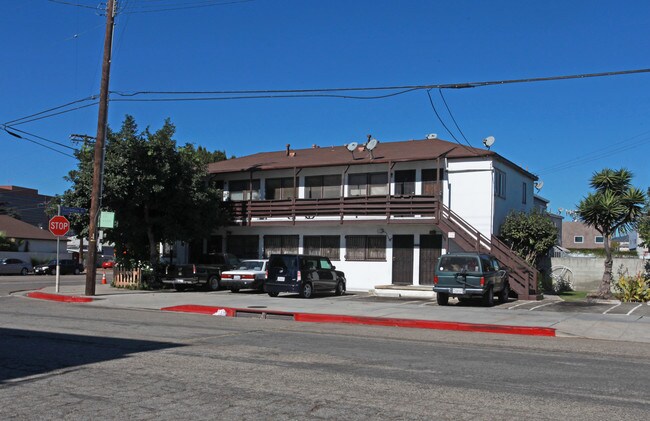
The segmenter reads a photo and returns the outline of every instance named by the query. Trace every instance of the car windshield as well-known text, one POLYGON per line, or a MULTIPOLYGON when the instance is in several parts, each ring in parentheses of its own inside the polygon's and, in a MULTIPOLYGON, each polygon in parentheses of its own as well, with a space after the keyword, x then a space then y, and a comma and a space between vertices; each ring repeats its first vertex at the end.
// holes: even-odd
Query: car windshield
POLYGON ((479 261, 477 256, 442 256, 439 267, 439 271, 444 272, 454 272, 458 273, 463 272, 478 272, 480 269, 479 261))
POLYGON ((0 259, 0 264, 5 264, 6 263, 6 259, 0 259))
POLYGON ((56 260, 51 260, 46 264, 49 265, 56 265, 56 260))
POLYGON ((262 270, 263 262, 259 261, 242 261, 238 266, 238 270, 251 270, 260 271, 262 270))

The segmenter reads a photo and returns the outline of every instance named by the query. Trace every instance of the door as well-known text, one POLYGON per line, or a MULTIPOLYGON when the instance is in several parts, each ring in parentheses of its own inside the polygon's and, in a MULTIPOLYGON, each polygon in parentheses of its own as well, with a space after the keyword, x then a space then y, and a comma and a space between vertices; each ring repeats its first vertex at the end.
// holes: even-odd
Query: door
POLYGON ((442 235, 434 234, 436 235, 420 235, 420 251, 419 274, 419 285, 433 285, 433 281, 435 273, 435 267, 441 254, 442 244, 442 235))
POLYGON ((414 235, 393 235, 393 251, 392 274, 392 284, 413 285, 413 259, 414 235))

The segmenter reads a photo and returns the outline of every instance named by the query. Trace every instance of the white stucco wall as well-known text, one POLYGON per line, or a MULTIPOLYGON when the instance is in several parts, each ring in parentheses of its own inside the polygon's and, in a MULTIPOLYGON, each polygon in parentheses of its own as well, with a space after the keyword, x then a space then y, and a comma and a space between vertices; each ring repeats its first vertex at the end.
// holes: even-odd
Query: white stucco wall
POLYGON ((444 199, 447 206, 482 233, 489 238, 492 233, 492 208, 493 204, 492 181, 492 169, 491 162, 487 160, 449 160, 448 165, 448 185, 444 199))
POLYGON ((505 198, 494 196, 494 209, 493 232, 498 235, 500 231, 500 228, 508 214, 512 211, 530 212, 534 207, 534 180, 528 176, 506 164, 499 161, 494 161, 493 165, 495 169, 502 171, 506 176, 506 193, 505 198), (526 199, 524 204, 523 184, 526 183, 526 199))

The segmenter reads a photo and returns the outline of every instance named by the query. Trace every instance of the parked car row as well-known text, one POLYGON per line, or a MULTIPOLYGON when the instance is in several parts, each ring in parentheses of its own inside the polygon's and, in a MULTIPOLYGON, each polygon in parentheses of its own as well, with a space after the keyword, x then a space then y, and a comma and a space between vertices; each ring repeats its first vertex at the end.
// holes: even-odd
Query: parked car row
MULTIPOLYGON (((0 274, 11 275, 26 275, 32 271, 35 275, 56 274, 56 260, 51 260, 47 263, 34 266, 32 264, 17 258, 0 258, 0 274)), ((59 259, 60 274, 79 274, 84 271, 84 266, 72 259, 59 259)))

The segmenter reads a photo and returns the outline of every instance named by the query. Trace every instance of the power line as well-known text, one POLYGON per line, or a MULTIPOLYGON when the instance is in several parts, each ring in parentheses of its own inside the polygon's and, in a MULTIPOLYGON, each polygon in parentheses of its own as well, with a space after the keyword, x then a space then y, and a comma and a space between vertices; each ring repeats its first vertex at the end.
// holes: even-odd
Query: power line
MULTIPOLYGON (((18 122, 53 111, 73 105, 79 103, 90 100, 98 99, 96 95, 91 95, 91 96, 77 100, 69 102, 65 104, 50 108, 30 115, 20 118, 9 121, 3 123, 3 125, 22 124, 24 123, 16 123, 18 122)), ((32 119, 28 121, 33 121, 32 119)), ((53 114, 56 115, 58 114, 53 114)))
POLYGON ((239 0, 225 1, 206 0, 202 1, 196 1, 188 3, 174 3, 162 5, 144 5, 140 4, 122 8, 121 14, 134 14, 151 13, 169 11, 173 11, 209 7, 222 6, 234 4, 251 2, 256 0, 239 0))
POLYGON ((467 147, 466 146, 459 142, 457 138, 455 136, 449 129, 442 119, 437 110, 430 94, 430 90, 427 90, 426 92, 429 99, 430 104, 435 114, 439 121, 447 131, 450 135, 459 145, 464 147, 465 148, 467 147))
POLYGON ((97 8, 98 7, 82 4, 76 3, 60 0, 47 0, 50 2, 65 5, 91 9, 96 10, 97 8))
MULTIPOLYGON (((75 148, 61 143, 59 142, 53 141, 37 135, 18 129, 14 127, 9 126, 9 127, 12 131, 17 132, 34 137, 47 142, 50 143, 75 151, 78 151, 75 148)), ((13 136, 17 137, 16 133, 11 133, 6 127, 2 127, 2 129, 13 136)))
POLYGON ((2 129, 10 135, 17 138, 36 144, 40 146, 58 153, 69 157, 76 158, 75 156, 58 150, 49 146, 43 144, 37 141, 28 138, 28 137, 20 135, 16 133, 14 133, 3 127, 2 129))
POLYGON ((441 89, 438 89, 439 93, 448 112, 457 129, 464 139, 467 144, 471 147, 473 147, 472 146, 463 133, 455 119, 444 97, 441 89))

